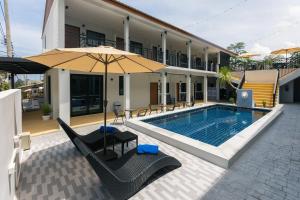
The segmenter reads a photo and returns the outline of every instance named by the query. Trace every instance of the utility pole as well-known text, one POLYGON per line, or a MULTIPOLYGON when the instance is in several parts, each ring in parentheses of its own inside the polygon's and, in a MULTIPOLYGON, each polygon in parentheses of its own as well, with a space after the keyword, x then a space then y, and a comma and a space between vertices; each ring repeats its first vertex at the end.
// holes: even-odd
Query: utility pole
POLYGON ((12 43, 11 36, 10 26, 9 13, 8 4, 8 0, 4 0, 4 13, 5 17, 6 33, 6 40, 7 52, 7 56, 9 57, 13 57, 12 43))
MULTIPOLYGON (((5 18, 6 32, 6 42, 7 52, 7 56, 11 58, 13 57, 13 52, 11 36, 10 24, 9 11, 8 4, 8 0, 4 0, 4 14, 5 18)), ((15 74, 10 74, 10 88, 13 89, 14 89, 14 78, 15 74)))

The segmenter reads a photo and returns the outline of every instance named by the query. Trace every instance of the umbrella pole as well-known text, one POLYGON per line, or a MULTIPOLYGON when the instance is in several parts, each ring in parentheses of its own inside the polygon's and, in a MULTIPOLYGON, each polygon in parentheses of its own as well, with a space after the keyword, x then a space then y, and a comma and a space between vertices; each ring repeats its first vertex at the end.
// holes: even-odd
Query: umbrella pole
POLYGON ((286 64, 285 68, 287 68, 287 49, 286 52, 286 64))
POLYGON ((104 117, 104 147, 102 152, 102 156, 101 154, 99 155, 101 159, 108 161, 108 160, 112 160, 117 158, 117 154, 114 151, 110 150, 107 149, 107 114, 107 103, 108 105, 107 96, 107 73, 108 63, 107 54, 105 57, 105 62, 102 63, 105 65, 104 82, 104 117))
POLYGON ((105 83, 103 84, 105 84, 104 88, 105 86, 104 97, 104 156, 106 153, 106 144, 107 146, 106 142, 107 128, 106 129, 107 113, 107 55, 106 57, 105 70, 104 79, 105 83))

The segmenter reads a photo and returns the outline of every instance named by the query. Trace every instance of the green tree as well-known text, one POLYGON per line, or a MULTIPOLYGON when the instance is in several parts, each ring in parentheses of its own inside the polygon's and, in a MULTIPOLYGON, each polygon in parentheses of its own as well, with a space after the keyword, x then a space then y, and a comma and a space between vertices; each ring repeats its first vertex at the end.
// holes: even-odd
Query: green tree
POLYGON ((15 88, 18 88, 25 85, 25 83, 22 79, 18 79, 15 83, 15 88))
POLYGON ((235 42, 237 43, 233 43, 228 46, 227 49, 236 53, 239 54, 247 53, 246 49, 245 51, 246 44, 243 42, 235 42))
MULTIPOLYGON (((230 58, 230 65, 231 69, 236 70, 241 70, 246 68, 247 64, 247 60, 246 60, 242 58, 236 57, 238 56, 234 56, 230 58)), ((237 43, 233 43, 228 46, 227 49, 234 52, 235 53, 239 55, 248 52, 245 50, 246 44, 243 42, 235 42, 237 43)))
POLYGON ((9 84, 7 82, 3 82, 1 83, 0 84, 0 91, 8 90, 9 88, 9 84))
POLYGON ((229 85, 234 89, 236 90, 239 89, 232 84, 232 75, 230 67, 224 66, 220 68, 219 73, 219 77, 220 83, 224 85, 227 84, 229 85))

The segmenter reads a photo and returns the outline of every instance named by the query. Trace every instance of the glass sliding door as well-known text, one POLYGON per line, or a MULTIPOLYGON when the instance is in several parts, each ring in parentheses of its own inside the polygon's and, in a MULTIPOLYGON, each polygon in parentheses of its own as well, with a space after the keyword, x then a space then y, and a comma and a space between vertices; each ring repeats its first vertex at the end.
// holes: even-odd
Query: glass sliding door
POLYGON ((90 75, 72 74, 71 77, 71 116, 75 116, 91 114, 103 112, 103 78, 102 76, 90 75))

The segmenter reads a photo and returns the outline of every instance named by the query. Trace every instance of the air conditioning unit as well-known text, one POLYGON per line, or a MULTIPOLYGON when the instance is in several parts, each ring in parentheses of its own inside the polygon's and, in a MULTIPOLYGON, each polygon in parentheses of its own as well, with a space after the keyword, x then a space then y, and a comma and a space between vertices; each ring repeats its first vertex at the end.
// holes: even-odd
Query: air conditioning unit
POLYGON ((22 132, 24 133, 20 134, 19 139, 20 137, 20 146, 22 150, 28 150, 30 149, 31 141, 30 136, 30 132, 22 132))

